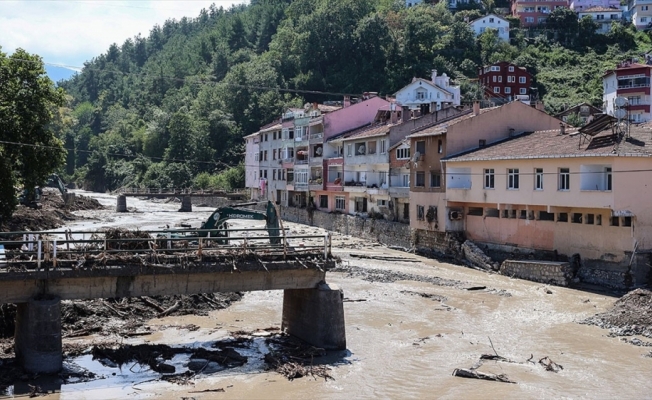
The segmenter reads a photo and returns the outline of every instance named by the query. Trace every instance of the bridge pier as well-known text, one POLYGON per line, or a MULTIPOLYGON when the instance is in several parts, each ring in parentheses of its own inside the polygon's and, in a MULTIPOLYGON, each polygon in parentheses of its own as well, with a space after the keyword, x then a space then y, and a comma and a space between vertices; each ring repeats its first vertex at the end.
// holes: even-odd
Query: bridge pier
POLYGON ((346 350, 345 324, 343 306, 343 292, 334 285, 322 283, 313 289, 288 289, 284 290, 282 329, 288 333, 311 344, 316 347, 332 350, 346 350))
POLYGON ((183 196, 182 198, 181 207, 179 210, 179 212, 192 212, 192 207, 191 196, 183 196))
POLYGON ((126 196, 121 194, 117 196, 117 201, 116 212, 127 212, 127 205, 126 196))
POLYGON ((33 299, 26 303, 18 303, 15 324, 15 333, 14 338, 16 359, 25 371, 32 373, 58 373, 62 368, 63 355, 62 351, 61 306, 60 297, 51 296, 43 300, 33 299))

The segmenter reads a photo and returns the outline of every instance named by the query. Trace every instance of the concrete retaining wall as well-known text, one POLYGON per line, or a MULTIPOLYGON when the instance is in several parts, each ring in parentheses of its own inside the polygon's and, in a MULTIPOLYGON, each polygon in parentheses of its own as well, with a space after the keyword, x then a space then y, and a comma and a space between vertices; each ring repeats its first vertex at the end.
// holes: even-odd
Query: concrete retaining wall
POLYGON ((501 274, 537 282, 554 284, 560 286, 567 286, 569 285, 573 275, 570 263, 566 262, 538 261, 514 260, 507 260, 502 263, 500 270, 501 274))

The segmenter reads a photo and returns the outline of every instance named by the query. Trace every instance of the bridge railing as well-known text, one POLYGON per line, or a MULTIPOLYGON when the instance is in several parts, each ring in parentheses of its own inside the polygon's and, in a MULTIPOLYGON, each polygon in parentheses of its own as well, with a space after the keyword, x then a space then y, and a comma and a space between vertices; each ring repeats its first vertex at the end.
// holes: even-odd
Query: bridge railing
POLYGON ((122 187, 113 192, 116 194, 141 194, 145 195, 150 194, 154 195, 163 194, 177 194, 181 195, 186 194, 190 195, 193 194, 213 194, 217 195, 234 194, 245 194, 248 189, 235 189, 231 190, 213 189, 178 188, 170 187, 169 188, 157 187, 144 188, 138 187, 122 187))
POLYGON ((270 236, 253 236, 246 234, 253 232, 269 232, 275 229, 259 228, 252 229, 188 230, 130 231, 132 237, 112 237, 108 234, 114 231, 86 231, 0 232, 0 254, 5 254, 0 260, 0 272, 10 271, 16 265, 38 270, 43 266, 65 267, 78 265, 85 257, 106 257, 137 256, 147 254, 201 255, 207 252, 231 252, 236 251, 254 253, 259 252, 289 255, 301 253, 312 253, 323 256, 325 261, 331 256, 331 238, 329 234, 321 235, 283 235, 282 229, 278 228, 281 244, 277 245, 270 242, 270 236), (226 236, 215 236, 222 233, 226 236))

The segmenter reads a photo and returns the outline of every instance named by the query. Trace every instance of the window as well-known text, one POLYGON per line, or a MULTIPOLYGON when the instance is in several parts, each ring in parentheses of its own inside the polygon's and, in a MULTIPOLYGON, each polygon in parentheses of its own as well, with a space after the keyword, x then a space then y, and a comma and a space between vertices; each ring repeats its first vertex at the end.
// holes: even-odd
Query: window
POLYGON ((396 151, 396 158, 399 160, 409 159, 410 157, 410 149, 408 148, 398 148, 396 151))
POLYGON ((423 171, 417 171, 416 174, 416 181, 415 186, 418 187, 425 187, 425 172, 423 171))
POLYGON ((500 66, 492 66, 491 69, 491 71, 499 72, 500 70, 500 66))
POLYGON ((568 213, 559 213, 557 219, 558 222, 568 222, 568 213))
POLYGON ((641 22, 643 23, 647 23, 647 17, 641 17, 641 22))
POLYGON ((497 76, 493 76, 493 81, 494 83, 497 82, 497 76))
POLYGON ((519 92, 522 95, 526 95, 527 93, 527 89, 525 88, 521 88, 520 87, 519 92))
POLYGON ((351 157, 353 153, 353 144, 347 144, 347 157, 351 157))
POLYGON ((439 154, 443 153, 443 142, 442 140, 438 140, 438 152, 439 154))
POLYGON ((387 200, 378 199, 377 202, 377 206, 380 207, 386 207, 387 205, 387 200))
POLYGON ((387 143, 385 139, 381 139, 379 142, 380 152, 380 154, 385 154, 386 152, 386 145, 387 143))
POLYGON ((526 83, 526 77, 522 76, 520 77, 519 78, 519 83, 524 84, 526 83))
POLYGON ((276 132, 277 131, 273 132, 273 140, 276 140, 276 132))
POLYGON ((264 150, 263 155, 263 160, 266 161, 268 160, 268 151, 266 150, 264 150))
POLYGON ((515 190, 519 189, 519 169, 508 169, 508 189, 515 190))
POLYGON ((320 195, 320 208, 328 208, 328 195, 320 195))
POLYGON ((297 184, 307 184, 308 182, 308 172, 306 171, 296 171, 294 175, 295 175, 295 179, 297 184))
POLYGON ((370 141, 368 142, 367 143, 367 154, 376 154, 376 141, 370 141))
POLYGON ((336 196, 335 199, 335 209, 338 210, 344 210, 345 208, 345 198, 341 196, 336 196))
POLYGON ((536 168, 535 171, 535 190, 543 190, 543 169, 541 168, 536 168))
POLYGON ((256 159, 253 161, 259 161, 259 153, 255 153, 254 158, 256 159))
POLYGON ((424 206, 418 205, 417 206, 417 220, 420 221, 424 221, 425 219, 425 217, 424 206))
POLYGON ((416 92, 416 97, 418 100, 422 100, 425 99, 425 92, 421 91, 417 91, 419 92, 416 92))
POLYGON ((648 10, 648 6, 646 5, 645 5, 641 7, 642 11, 646 11, 648 10))
POLYGON ((504 90, 505 94, 507 94, 511 93, 511 88, 509 87, 505 87, 504 90))
POLYGON ((489 22, 492 23, 494 23, 494 18, 489 18, 489 22))
POLYGON ((580 213, 572 213, 571 220, 572 223, 578 224, 582 224, 583 222, 583 215, 580 213))
POLYGON ((537 219, 544 221, 554 221, 554 213, 549 213, 545 211, 539 211, 539 218, 537 219))
POLYGON ((559 181, 558 190, 563 191, 568 191, 570 188, 570 175, 569 168, 560 168, 559 171, 559 181))
POLYGON ((417 141, 416 144, 416 151, 420 153, 420 155, 424 155, 425 153, 425 141, 417 141))
POLYGON ((264 137, 264 141, 268 141, 268 134, 265 134, 264 137))
POLYGON ((268 177, 268 170, 263 170, 264 174, 264 178, 267 179, 268 177))
POLYGON ((612 190, 612 168, 610 167, 606 167, 605 170, 605 190, 610 191, 612 190))
POLYGON ((597 14, 596 16, 596 20, 604 20, 604 15, 602 14, 597 14))
POLYGON ((514 83, 515 81, 515 76, 510 76, 512 75, 508 76, 507 77, 507 82, 510 83, 514 83))
POLYGON ((502 82, 502 76, 498 76, 498 82, 502 82))
POLYGON ((273 169, 273 176, 272 180, 276 180, 276 174, 277 170, 275 169, 273 169))
POLYGON ((430 174, 430 186, 434 188, 440 188, 441 186, 441 174, 437 171, 431 171, 430 174))
POLYGON ((514 66, 509 66, 508 69, 509 72, 514 72, 514 66))
POLYGON ((483 216, 483 208, 475 207, 469 207, 467 213, 468 216, 483 216))
POLYGON ((479 147, 485 147, 486 145, 486 140, 484 139, 479 139, 479 147))
POLYGON ((410 186, 409 181, 409 174, 403 174, 402 177, 402 187, 408 187, 410 186))
POLYGON ((487 189, 494 189, 495 182, 494 169, 484 169, 484 188, 487 189))
POLYGON ((500 87, 495 87, 493 88, 494 92, 495 93, 500 93, 500 87))
POLYGON ((534 21, 534 17, 525 17, 525 22, 528 23, 533 23, 534 21))
POLYGON ((273 160, 276 160, 277 158, 277 151, 275 148, 273 151, 273 160))

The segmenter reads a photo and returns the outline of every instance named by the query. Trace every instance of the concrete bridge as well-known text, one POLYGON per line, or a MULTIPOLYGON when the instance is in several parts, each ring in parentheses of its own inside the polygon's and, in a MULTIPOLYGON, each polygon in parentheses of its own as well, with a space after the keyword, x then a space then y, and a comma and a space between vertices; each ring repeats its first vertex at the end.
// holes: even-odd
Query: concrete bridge
POLYGON ((166 188, 122 188, 117 191, 117 199, 116 212, 127 212, 127 197, 167 198, 181 198, 181 207, 178 212, 192 212, 192 207, 191 199, 194 197, 222 197, 229 200, 246 200, 247 194, 242 191, 200 190, 166 188))
MULTIPOLYGON (((198 237, 158 237, 162 232, 149 232, 146 237, 115 238, 105 232, 68 232, 63 233, 33 232, 1 233, 0 239, 5 257, 0 259, 0 303, 16 303, 18 307, 15 336, 15 350, 17 359, 26 371, 42 373, 58 372, 62 368, 61 300, 107 298, 263 290, 284 290, 282 327, 286 332, 318 347, 343 350, 346 346, 342 291, 326 284, 326 272, 336 264, 330 253, 330 236, 287 236, 281 246, 270 245, 267 237, 234 236, 227 238, 233 245, 219 246, 209 239, 198 237), (296 249, 287 244, 299 239, 309 244, 296 249)), ((229 230, 235 233, 243 230, 229 230)))

